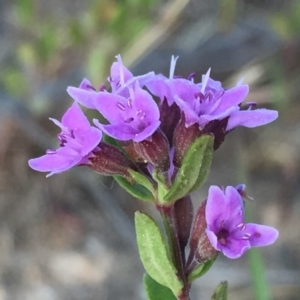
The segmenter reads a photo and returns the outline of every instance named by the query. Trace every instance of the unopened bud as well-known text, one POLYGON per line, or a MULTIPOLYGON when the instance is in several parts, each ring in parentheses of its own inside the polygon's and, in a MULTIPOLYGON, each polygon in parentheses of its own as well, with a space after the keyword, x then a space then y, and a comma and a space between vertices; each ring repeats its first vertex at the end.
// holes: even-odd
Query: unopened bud
POLYGON ((171 148, 173 144, 173 140, 174 130, 179 122, 180 118, 180 110, 176 103, 174 103, 170 106, 169 107, 167 100, 163 101, 160 107, 160 117, 161 123, 160 127, 163 132, 166 136, 169 142, 170 146, 171 148))
POLYGON ((131 161, 124 156, 124 155, 117 147, 101 142, 99 146, 99 150, 94 152, 94 156, 89 159, 90 163, 87 166, 103 175, 111 176, 114 175, 118 175, 126 178, 130 181, 131 176, 128 171, 130 169, 134 169, 135 167, 131 161))
POLYGON ((201 132, 198 124, 194 124, 188 127, 187 128, 185 123, 186 123, 184 114, 182 113, 181 119, 175 129, 173 142, 174 148, 174 166, 178 168, 180 168, 184 157, 191 144, 201 135, 201 132))
POLYGON ((214 151, 217 150, 224 141, 225 137, 228 132, 226 130, 229 117, 227 117, 221 120, 214 120, 210 121, 205 127, 204 126, 203 133, 209 134, 213 134, 214 136, 214 151))
POLYGON ((193 220, 193 212, 194 214, 193 205, 190 195, 188 195, 176 201, 174 205, 174 212, 177 225, 177 229, 179 242, 182 250, 185 248, 188 242, 190 236, 191 228, 193 220))
POLYGON ((205 219, 206 199, 200 205, 195 215, 195 219, 193 225, 189 244, 190 248, 190 254, 188 262, 191 262, 194 257, 198 262, 202 263, 213 258, 217 254, 217 250, 214 249, 209 240, 206 233, 207 226, 206 217, 205 219))
POLYGON ((136 152, 145 160, 143 161, 152 164, 156 168, 162 172, 168 171, 170 167, 170 159, 169 157, 170 153, 170 149, 168 141, 166 137, 162 131, 158 130, 150 137, 152 138, 139 142, 135 142, 134 145, 136 152))

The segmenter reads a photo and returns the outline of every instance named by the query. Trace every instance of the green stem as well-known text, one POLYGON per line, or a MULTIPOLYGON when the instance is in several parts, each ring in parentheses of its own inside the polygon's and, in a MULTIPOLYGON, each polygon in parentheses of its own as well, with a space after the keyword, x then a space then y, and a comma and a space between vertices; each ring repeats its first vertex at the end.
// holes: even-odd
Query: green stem
POLYGON ((171 207, 157 206, 162 218, 164 227, 167 237, 169 248, 173 262, 178 272, 179 277, 180 277, 184 284, 184 287, 181 294, 178 297, 179 300, 190 300, 189 295, 189 285, 188 285, 184 270, 184 263, 182 258, 183 256, 180 245, 179 241, 178 236, 174 214, 174 206, 172 205, 171 207))

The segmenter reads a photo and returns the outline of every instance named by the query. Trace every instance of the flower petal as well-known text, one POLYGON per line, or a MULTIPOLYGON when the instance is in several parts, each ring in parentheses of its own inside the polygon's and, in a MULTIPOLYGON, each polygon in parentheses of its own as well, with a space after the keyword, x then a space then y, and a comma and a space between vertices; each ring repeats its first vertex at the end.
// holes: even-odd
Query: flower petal
POLYGON ((122 85, 126 82, 133 77, 133 74, 124 66, 120 55, 117 55, 116 58, 117 58, 117 62, 114 62, 111 67, 110 72, 111 80, 112 80, 111 84, 115 87, 119 86, 120 84, 122 85))
POLYGON ((81 145, 81 150, 80 152, 82 156, 86 156, 87 155, 95 149, 99 144, 102 138, 102 131, 97 128, 90 126, 91 127, 87 130, 81 130, 81 128, 74 132, 75 139, 79 141, 81 145))
POLYGON ((135 134, 135 139, 134 137, 133 141, 138 142, 140 142, 150 137, 157 129, 160 125, 162 123, 158 120, 154 122, 153 122, 142 131, 139 133, 135 134))
POLYGON ((139 142, 144 140, 153 134, 159 126, 160 125, 160 121, 159 121, 152 123, 142 131, 138 132, 135 129, 135 128, 129 125, 123 124, 125 123, 119 124, 103 125, 96 119, 94 119, 94 124, 99 128, 105 133, 110 136, 118 140, 125 141, 132 140, 136 142, 139 142))
POLYGON ((219 241, 218 246, 224 255, 231 259, 235 259, 241 257, 245 252, 251 248, 250 244, 248 240, 239 239, 235 239, 230 237, 226 240, 226 245, 222 245, 219 241))
POLYGON ((97 92, 85 89, 73 87, 68 87, 67 90, 68 94, 77 102, 90 109, 95 109, 94 101, 95 97, 97 94, 97 92))
POLYGON ((158 106, 157 105, 150 94, 144 90, 140 88, 136 88, 138 89, 135 89, 132 96, 133 96, 133 100, 132 104, 133 108, 136 112, 142 111, 145 114, 144 119, 148 121, 148 122, 155 121, 159 120, 160 115, 158 106))
POLYGON ((91 83, 88 79, 84 78, 81 83, 80 82, 79 88, 82 89, 90 91, 95 91, 91 83))
POLYGON ((106 134, 118 140, 123 141, 131 140, 135 138, 136 134, 132 127, 125 124, 120 124, 104 125, 100 123, 97 119, 94 119, 94 124, 99 128, 106 134))
POLYGON ((228 109, 233 106, 236 106, 243 102, 244 98, 245 99, 249 92, 249 86, 247 85, 240 85, 242 86, 235 87, 225 91, 226 92, 222 95, 220 103, 217 108, 214 112, 215 114, 220 113, 227 110, 228 109))
POLYGON ((76 102, 74 102, 72 106, 65 113, 62 118, 62 125, 68 128, 68 129, 75 130, 79 128, 81 129, 79 130, 86 130, 90 128, 90 124, 88 120, 76 102))
POLYGON ((166 98, 168 102, 169 106, 174 102, 173 95, 171 92, 170 84, 170 80, 164 76, 159 74, 160 75, 156 75, 148 82, 146 84, 147 89, 154 95, 160 98, 161 102, 162 101, 166 98))
POLYGON ((138 82, 138 84, 141 88, 142 87, 148 84, 148 82, 151 82, 155 76, 156 76, 154 72, 150 72, 146 74, 133 77, 126 82, 117 90, 116 90, 115 94, 121 95, 121 96, 125 97, 129 96, 128 87, 132 86, 135 82, 138 82))
POLYGON ((199 118, 194 109, 187 103, 176 95, 175 96, 174 98, 176 103, 181 110, 184 114, 185 116, 186 126, 188 127, 198 122, 199 120, 199 118))
POLYGON ((230 211, 227 206, 227 199, 223 191, 217 186, 211 186, 209 189, 207 201, 205 214, 206 218, 206 221, 208 225, 208 229, 214 231, 215 233, 219 231, 221 227, 221 224, 229 218, 230 211))
POLYGON ((247 223, 244 231, 251 234, 251 236, 249 239, 249 241, 252 247, 257 247, 266 246, 274 243, 278 237, 279 235, 278 231, 274 228, 269 226, 262 225, 250 223, 247 223))
POLYGON ((267 124, 277 119, 278 115, 278 112, 274 110, 262 109, 259 109, 255 110, 237 111, 232 113, 228 121, 227 128, 226 130, 228 131, 238 126, 243 126, 251 128, 267 124))
POLYGON ((124 111, 128 109, 128 103, 127 99, 118 95, 105 92, 99 92, 94 99, 95 108, 102 114, 104 118, 108 120, 112 124, 125 122, 124 121, 124 111))
POLYGON ((230 226, 235 226, 243 222, 244 216, 244 208, 242 199, 236 188, 235 188, 231 186, 227 186, 225 190, 225 194, 227 199, 226 205, 229 212, 230 218, 227 223, 227 226, 232 227, 230 226))
POLYGON ((216 234, 212 231, 208 229, 206 229, 206 233, 209 240, 211 244, 215 249, 219 251, 221 250, 218 245, 218 240, 216 234))
POLYGON ((52 172, 46 176, 48 177, 56 173, 60 173, 69 169, 78 164, 82 157, 72 150, 65 147, 66 148, 61 148, 57 150, 55 154, 47 154, 38 158, 32 159, 28 161, 30 167, 36 171, 45 172, 52 172))
POLYGON ((173 92, 173 93, 186 102, 192 104, 194 99, 195 99, 195 95, 198 91, 199 93, 199 87, 191 81, 186 79, 178 78, 176 78, 171 81, 171 84, 173 92))

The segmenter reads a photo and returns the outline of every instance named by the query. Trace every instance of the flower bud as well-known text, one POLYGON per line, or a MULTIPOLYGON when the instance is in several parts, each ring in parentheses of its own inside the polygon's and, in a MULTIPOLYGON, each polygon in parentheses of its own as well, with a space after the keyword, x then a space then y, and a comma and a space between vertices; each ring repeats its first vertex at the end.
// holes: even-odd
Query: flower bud
POLYGON ((213 134, 214 136, 214 151, 218 149, 224 141, 226 134, 230 131, 226 131, 227 126, 228 122, 228 117, 225 118, 220 120, 214 120, 210 121, 205 127, 204 126, 203 133, 209 134, 213 134))
POLYGON ((176 201, 174 205, 174 212, 177 225, 177 229, 179 241, 182 250, 185 248, 188 242, 190 236, 191 228, 193 220, 193 203, 192 203, 190 195, 188 195, 176 201))
POLYGON ((166 136, 169 142, 171 147, 172 147, 174 130, 179 122, 180 120, 180 110, 176 103, 173 103, 170 107, 167 102, 168 101, 164 100, 161 105, 160 108, 160 117, 161 123, 160 127, 163 132, 166 136))
POLYGON ((158 130, 148 139, 140 142, 135 142, 134 145, 135 149, 140 156, 147 162, 151 164, 158 169, 163 172, 169 171, 170 165, 170 161, 169 157, 170 149, 168 141, 166 137, 162 131, 158 130))
POLYGON ((207 224, 205 214, 207 200, 202 202, 195 215, 195 218, 191 234, 190 243, 189 245, 191 253, 190 254, 189 260, 193 260, 193 256, 199 263, 202 263, 213 258, 218 252, 211 244, 207 236, 206 232, 207 224))
POLYGON ((129 173, 129 169, 136 169, 133 163, 125 157, 123 153, 116 147, 106 143, 102 142, 99 145, 99 150, 95 151, 93 157, 89 158, 89 163, 87 166, 103 175, 109 176, 114 175, 118 175, 126 178, 130 181, 132 181, 129 173))
POLYGON ((194 142, 196 138, 200 137, 201 133, 200 129, 198 124, 194 124, 188 127, 186 127, 185 122, 185 117, 183 113, 178 124, 175 129, 173 142, 174 146, 174 166, 178 168, 180 168, 181 165, 184 157, 190 145, 194 142))

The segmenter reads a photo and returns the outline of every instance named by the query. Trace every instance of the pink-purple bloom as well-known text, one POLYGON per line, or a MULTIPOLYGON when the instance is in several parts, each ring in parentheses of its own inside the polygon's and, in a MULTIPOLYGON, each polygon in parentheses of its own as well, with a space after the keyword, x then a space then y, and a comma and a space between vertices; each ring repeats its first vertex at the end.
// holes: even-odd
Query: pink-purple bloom
POLYGON ((89 164, 89 158, 93 157, 93 151, 96 150, 102 138, 102 133, 99 129, 92 127, 80 108, 77 103, 74 103, 63 116, 61 122, 51 118, 49 119, 61 128, 61 133, 58 134, 58 138, 61 146, 57 149, 51 149, 47 150, 45 155, 34 159, 29 159, 29 165, 32 169, 43 172, 51 172, 46 176, 48 177, 54 174, 63 172, 77 165, 85 164, 89 164))
POLYGON ((98 120, 94 119, 95 125, 108 135, 118 140, 125 141, 132 140, 136 142, 140 142, 150 137, 156 131, 160 124, 159 116, 160 116, 158 107, 150 94, 144 90, 138 87, 134 88, 136 89, 129 88, 129 97, 127 98, 121 96, 108 93, 98 93, 94 102, 96 109, 111 123, 107 125, 101 124, 98 120))
POLYGON ((167 78, 162 75, 156 75, 146 86, 154 95, 159 97, 161 101, 166 100, 170 106, 175 101, 185 115, 186 125, 188 127, 196 123, 198 124, 200 129, 203 129, 206 125, 212 121, 228 118, 226 129, 227 132, 238 126, 243 126, 251 128, 267 124, 275 120, 278 116, 277 111, 265 109, 260 109, 252 110, 253 105, 249 105, 246 110, 241 110, 241 105, 248 94, 249 90, 248 85, 242 85, 239 83, 234 87, 227 90, 222 87, 221 83, 210 78, 210 69, 202 78, 201 83, 194 83, 193 75, 188 79, 174 77, 174 71, 177 58, 172 57, 170 72, 170 77, 167 78))
POLYGON ((150 94, 141 88, 154 76, 153 71, 144 75, 134 77, 132 73, 123 65, 120 55, 117 55, 117 62, 114 62, 111 68, 110 76, 108 80, 111 86, 111 92, 107 91, 104 86, 97 92, 88 80, 84 79, 78 88, 70 87, 67 90, 69 94, 74 100, 91 109, 97 109, 100 113, 110 124, 101 124, 96 118, 93 123, 102 130, 106 134, 120 141, 127 141, 132 140, 136 142, 142 141, 150 137, 156 131, 160 124, 160 119, 159 109, 157 105, 150 94))
POLYGON ((78 88, 74 87, 68 87, 67 91, 72 98, 84 106, 91 109, 96 109, 95 104, 95 99, 97 102, 97 94, 102 93, 108 93, 121 96, 127 98, 130 96, 129 89, 138 84, 138 86, 143 87, 147 82, 151 81, 154 76, 154 72, 150 72, 139 76, 135 76, 124 66, 120 55, 116 55, 117 61, 112 64, 110 71, 110 75, 107 79, 111 87, 110 93, 106 88, 104 84, 100 86, 99 91, 94 87, 88 79, 83 79, 78 88))
POLYGON ((229 258, 233 259, 238 258, 244 254, 248 250, 252 247, 258 247, 270 245, 275 242, 278 236, 278 231, 272 227, 251 223, 244 223, 244 206, 241 196, 235 187, 229 186, 224 190, 216 186, 211 186, 208 195, 205 214, 207 225, 206 233, 211 244, 216 250, 220 251, 229 258))

